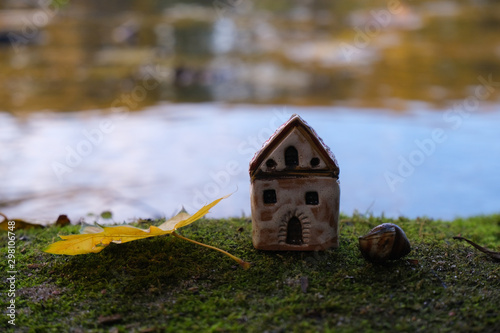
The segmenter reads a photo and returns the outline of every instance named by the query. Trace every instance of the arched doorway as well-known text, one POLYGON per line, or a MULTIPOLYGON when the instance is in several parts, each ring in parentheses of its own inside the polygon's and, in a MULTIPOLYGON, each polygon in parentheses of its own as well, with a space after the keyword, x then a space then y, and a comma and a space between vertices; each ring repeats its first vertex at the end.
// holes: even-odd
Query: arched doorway
POLYGON ((293 216, 289 221, 287 227, 287 232, 286 243, 289 244, 295 245, 299 245, 303 244, 302 231, 302 226, 300 220, 295 216, 293 216))

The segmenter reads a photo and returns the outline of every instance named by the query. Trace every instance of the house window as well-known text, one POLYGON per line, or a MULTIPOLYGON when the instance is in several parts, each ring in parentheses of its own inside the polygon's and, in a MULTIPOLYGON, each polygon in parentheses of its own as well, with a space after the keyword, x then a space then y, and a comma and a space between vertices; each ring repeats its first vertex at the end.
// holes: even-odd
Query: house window
POLYGON ((266 161, 266 165, 268 168, 272 168, 271 169, 276 167, 277 164, 274 159, 269 159, 266 161))
POLYGON ((315 157, 311 159, 310 163, 312 167, 317 167, 320 163, 320 162, 319 158, 315 157))
POLYGON ((269 190, 264 190, 263 195, 263 200, 265 204, 273 204, 277 202, 276 191, 273 189, 269 190))
POLYGON ((298 153, 297 149, 295 147, 291 146, 285 150, 285 165, 288 167, 294 167, 298 165, 299 164, 298 153))
POLYGON ((319 192, 313 191, 309 192, 306 192, 305 196, 305 200, 307 205, 317 205, 319 204, 319 200, 318 193, 319 192))

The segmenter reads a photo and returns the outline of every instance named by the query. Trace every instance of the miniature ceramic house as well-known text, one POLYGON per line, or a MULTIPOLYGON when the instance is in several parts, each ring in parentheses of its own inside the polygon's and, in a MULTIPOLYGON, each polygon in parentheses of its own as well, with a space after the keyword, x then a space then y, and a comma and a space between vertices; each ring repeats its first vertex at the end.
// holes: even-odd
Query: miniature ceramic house
POLYGON ((289 250, 304 251, 321 250, 338 246, 338 222, 340 191, 338 180, 339 172, 338 163, 329 149, 306 122, 297 115, 293 115, 287 122, 280 127, 255 155, 250 165, 253 242, 255 248, 265 250, 289 250))

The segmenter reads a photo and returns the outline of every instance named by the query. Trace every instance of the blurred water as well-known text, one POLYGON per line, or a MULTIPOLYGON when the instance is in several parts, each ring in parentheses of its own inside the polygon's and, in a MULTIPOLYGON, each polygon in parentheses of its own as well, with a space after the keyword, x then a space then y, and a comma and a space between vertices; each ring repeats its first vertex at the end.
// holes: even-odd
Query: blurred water
MULTIPOLYGON (((370 1, 356 0, 346 2, 332 1, 206 1, 200 0, 147 2, 136 0, 119 1, 115 0, 104 1, 94 0, 65 2, 60 9, 49 2, 37 2, 0 0, 0 110, 16 113, 49 109, 66 111, 108 108, 119 96, 137 94, 136 88, 149 79, 148 91, 127 106, 133 110, 162 102, 222 102, 300 105, 347 105, 359 107, 377 107, 404 110, 412 100, 424 101, 443 108, 447 101, 467 98, 471 88, 478 84, 477 77, 492 75, 495 82, 500 71, 499 1, 473 1, 423 0, 418 2, 377 0, 370 1)), ((491 92, 490 100, 499 100, 500 89, 491 92)))
POLYGON ((236 192, 216 208, 213 216, 249 215, 247 164, 264 140, 294 112, 303 116, 325 140, 340 161, 342 194, 341 209, 348 214, 356 210, 378 214, 447 218, 500 211, 499 151, 500 61, 500 3, 493 1, 354 1, 205 1, 201 0, 152 2, 139 0, 33 1, 0 0, 0 210, 9 216, 49 221, 66 212, 73 219, 110 209, 117 220, 172 215, 184 205, 191 211, 224 194, 236 192))
POLYGON ((341 198, 341 211, 350 214, 355 210, 391 216, 425 216, 447 219, 478 214, 498 213, 500 209, 500 135, 498 128, 500 117, 497 106, 472 114, 457 128, 453 128, 454 123, 444 120, 442 112, 421 109, 426 105, 415 104, 414 109, 402 115, 386 110, 356 110, 340 107, 227 106, 215 104, 162 104, 140 112, 117 114, 97 112, 49 113, 36 113, 22 120, 0 112, 0 121, 7 130, 0 133, 2 188, 0 200, 28 197, 32 198, 15 206, 1 208, 6 215, 48 221, 64 213, 76 220, 87 214, 111 210, 116 221, 172 215, 184 205, 191 212, 218 197, 233 192, 232 196, 213 209, 212 217, 250 215, 248 164, 253 155, 276 128, 294 113, 298 113, 313 127, 335 154, 340 164, 341 198), (401 158, 412 161, 414 170, 410 175, 399 173, 401 158), (428 144, 435 129, 442 129, 444 142, 435 142, 434 149, 428 144), (393 182, 392 188, 386 177, 388 172, 403 178, 403 182, 393 182), (427 142, 427 148, 420 148, 414 141, 427 142))

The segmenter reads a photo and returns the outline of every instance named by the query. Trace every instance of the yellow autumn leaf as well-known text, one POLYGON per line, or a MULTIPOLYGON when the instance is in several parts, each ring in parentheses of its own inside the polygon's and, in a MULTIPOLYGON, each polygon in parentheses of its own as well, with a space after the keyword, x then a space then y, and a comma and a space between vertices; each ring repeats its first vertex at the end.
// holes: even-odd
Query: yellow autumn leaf
POLYGON ((177 237, 222 252, 238 262, 243 268, 247 269, 249 264, 220 249, 191 240, 175 233, 175 230, 192 223, 207 214, 209 210, 223 199, 228 197, 229 195, 218 199, 203 207, 193 215, 182 212, 178 214, 158 227, 152 226, 147 229, 142 229, 126 225, 106 227, 94 226, 84 226, 79 234, 73 235, 59 235, 62 240, 52 244, 44 250, 46 253, 57 254, 74 255, 90 253, 97 253, 101 251, 112 242, 119 244, 141 239, 169 234, 172 234, 177 237))
POLYGON ((183 208, 180 212, 169 220, 160 225, 159 228, 163 230, 169 230, 175 228, 178 223, 191 217, 183 208))

